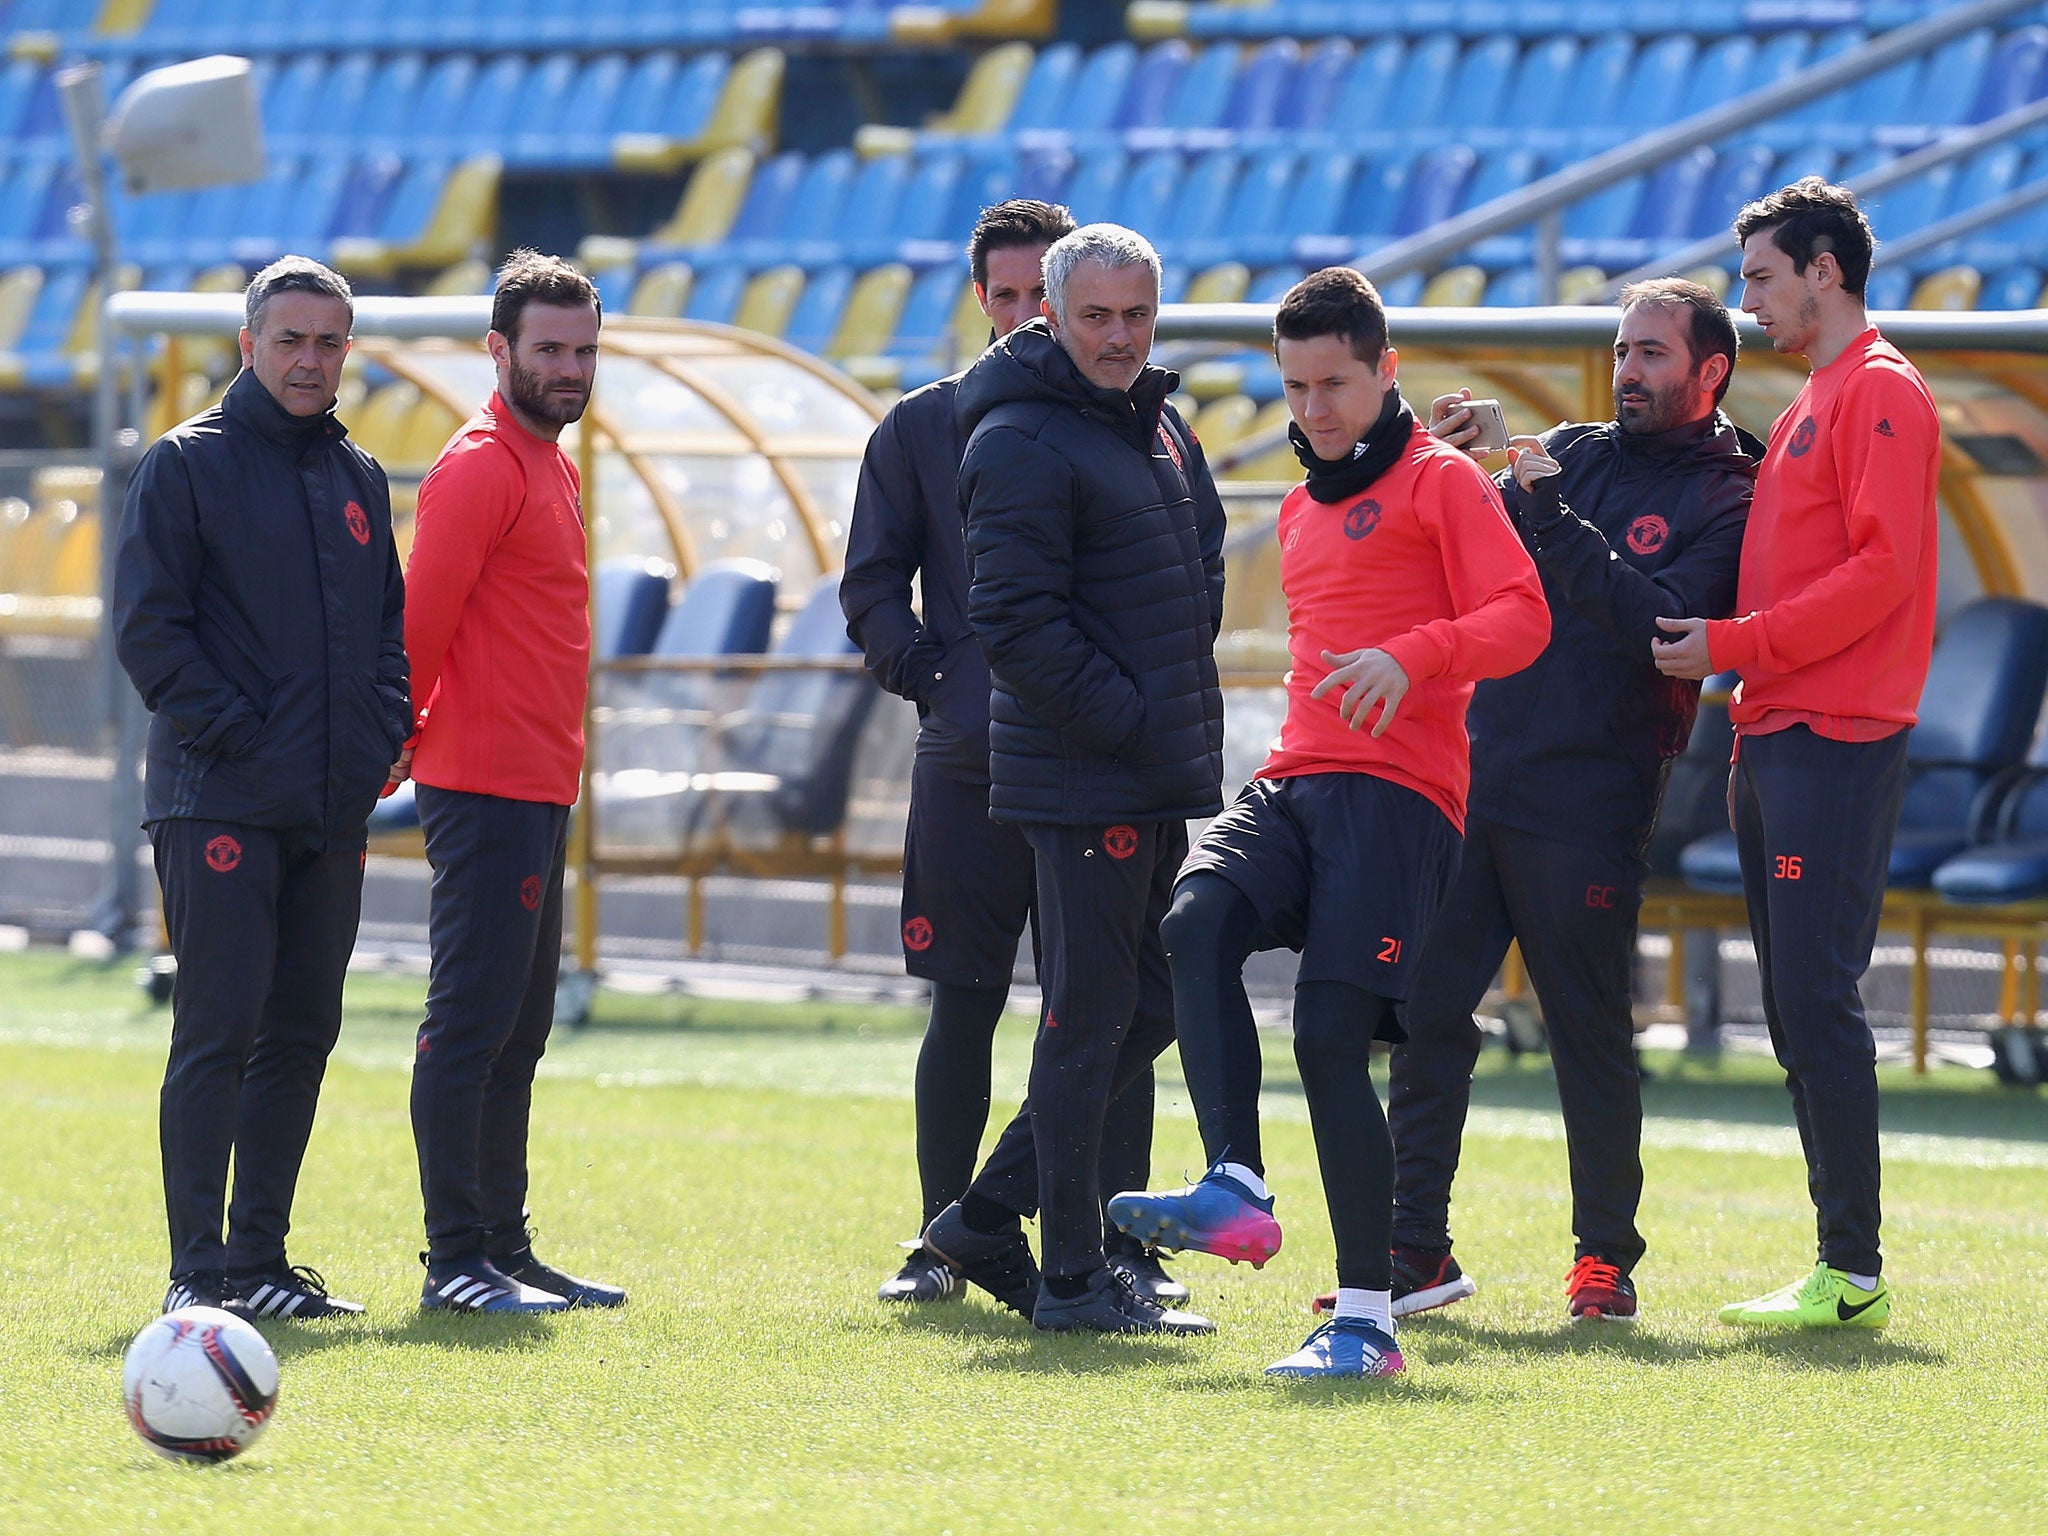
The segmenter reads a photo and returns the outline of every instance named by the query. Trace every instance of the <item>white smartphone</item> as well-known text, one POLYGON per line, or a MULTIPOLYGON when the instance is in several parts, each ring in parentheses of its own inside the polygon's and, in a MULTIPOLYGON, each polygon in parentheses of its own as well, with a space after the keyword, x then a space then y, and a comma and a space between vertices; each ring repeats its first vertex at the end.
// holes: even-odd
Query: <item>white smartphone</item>
POLYGON ((1487 453, 1505 453, 1510 443, 1503 410, 1497 399, 1472 399, 1464 402, 1478 428, 1478 435, 1465 445, 1467 451, 1487 453))

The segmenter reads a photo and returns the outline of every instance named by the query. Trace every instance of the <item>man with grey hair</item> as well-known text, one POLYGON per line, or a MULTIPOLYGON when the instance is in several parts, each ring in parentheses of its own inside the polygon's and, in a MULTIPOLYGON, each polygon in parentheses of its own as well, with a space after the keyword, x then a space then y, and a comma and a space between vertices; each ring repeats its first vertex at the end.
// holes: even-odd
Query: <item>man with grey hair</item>
POLYGON ((1212 646, 1222 618, 1224 512, 1198 445, 1167 399, 1178 377, 1148 363, 1159 292, 1159 258, 1141 235, 1101 223, 1069 233, 1046 251, 1044 313, 994 344, 960 381, 955 408, 968 441, 959 476, 970 560, 969 620, 991 668, 990 816, 1020 827, 1034 854, 1040 916, 1044 1004, 1026 1102, 966 1195, 929 1224, 925 1247, 1047 1330, 1203 1333, 1214 1324, 1140 1296, 1104 1261, 1098 1164, 1105 1108, 1173 1039, 1172 990, 1158 927, 1187 846, 1185 819, 1221 810, 1222 703, 1212 646), (1033 1262, 1018 1220, 1039 1212, 1044 1273, 1033 1262))
POLYGON ((142 457, 122 511, 113 599, 117 654, 152 715, 146 755, 145 810, 177 974, 159 1125, 172 1254, 164 1310, 200 1303, 301 1320, 363 1310, 330 1295, 317 1271, 287 1262, 288 1219, 326 1062, 340 1028, 342 983, 358 923, 368 815, 411 730, 401 578, 384 473, 332 415, 353 318, 351 289, 340 275, 304 257, 285 257, 256 275, 247 289, 240 372, 220 403, 166 434, 142 457), (223 1208, 231 1155, 235 1178, 223 1241, 223 1208))

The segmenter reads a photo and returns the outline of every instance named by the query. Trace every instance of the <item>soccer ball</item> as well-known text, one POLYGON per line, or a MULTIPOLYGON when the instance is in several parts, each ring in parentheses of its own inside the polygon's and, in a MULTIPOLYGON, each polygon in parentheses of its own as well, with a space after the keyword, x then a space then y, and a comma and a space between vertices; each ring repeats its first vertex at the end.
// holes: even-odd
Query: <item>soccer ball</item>
POLYGON ((279 1381, 278 1362, 263 1336, 247 1321, 217 1307, 187 1306, 155 1318, 136 1335, 124 1358, 124 1392, 128 1416, 135 1430, 152 1449, 172 1460, 216 1463, 237 1455, 256 1439, 274 1410, 279 1381))

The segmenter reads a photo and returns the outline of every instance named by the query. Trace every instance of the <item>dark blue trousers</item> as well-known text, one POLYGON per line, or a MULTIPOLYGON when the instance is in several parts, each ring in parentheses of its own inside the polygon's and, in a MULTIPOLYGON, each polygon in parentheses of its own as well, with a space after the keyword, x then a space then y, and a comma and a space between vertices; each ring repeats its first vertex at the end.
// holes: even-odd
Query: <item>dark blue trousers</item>
POLYGON ((1734 817, 1751 931, 1756 948, 1766 1021, 1778 1062, 1784 1067, 1817 1214, 1819 1258, 1835 1268, 1861 1274, 1879 1274, 1880 1193, 1879 1107, 1874 1044, 1857 986, 1871 959, 1906 777, 1906 730, 1869 744, 1833 741, 1801 725, 1740 740, 1733 782, 1734 817))
POLYGON ((418 1034, 411 1104, 431 1264, 511 1254, 526 1246, 527 1144, 532 1082, 552 1025, 560 954, 568 807, 420 786, 417 795, 432 877, 429 925, 431 969, 425 1020, 418 1034))
POLYGON ((149 825, 172 951, 177 960, 171 1044, 160 1100, 160 1137, 173 1275, 195 1270, 253 1271, 283 1261, 293 1199, 328 1059, 341 1027, 343 981, 358 927, 365 842, 314 850, 291 834, 243 825, 172 818, 149 825), (231 1154, 234 1183, 224 1243, 222 1229, 231 1154))

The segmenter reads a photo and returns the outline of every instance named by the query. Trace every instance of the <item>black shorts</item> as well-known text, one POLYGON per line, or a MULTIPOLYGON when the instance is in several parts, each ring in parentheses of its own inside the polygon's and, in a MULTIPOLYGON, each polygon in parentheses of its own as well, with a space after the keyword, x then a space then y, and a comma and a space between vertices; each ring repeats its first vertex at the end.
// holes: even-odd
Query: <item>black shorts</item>
POLYGON ((1462 839, 1448 818, 1426 797, 1407 787, 1365 773, 1325 773, 1249 782, 1234 802, 1202 832, 1182 868, 1181 878, 1202 871, 1223 876, 1250 901, 1265 927, 1258 948, 1290 948, 1302 953, 1298 980, 1343 982, 1395 1001, 1405 1000, 1417 953, 1455 873, 1462 839))
POLYGON ((947 775, 920 757, 914 763, 905 847, 900 931, 907 974, 929 980, 970 986, 1007 986, 1013 977, 1020 936, 1031 925, 1035 882, 1033 851, 1017 827, 989 820, 987 786, 947 775))

